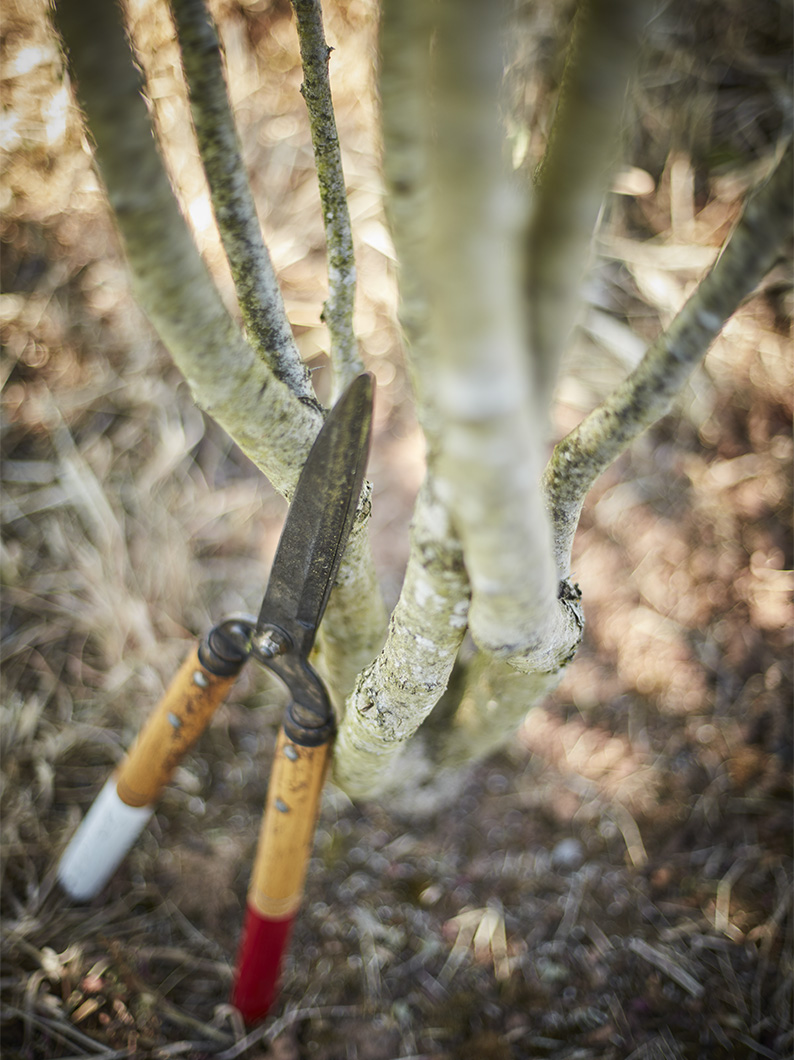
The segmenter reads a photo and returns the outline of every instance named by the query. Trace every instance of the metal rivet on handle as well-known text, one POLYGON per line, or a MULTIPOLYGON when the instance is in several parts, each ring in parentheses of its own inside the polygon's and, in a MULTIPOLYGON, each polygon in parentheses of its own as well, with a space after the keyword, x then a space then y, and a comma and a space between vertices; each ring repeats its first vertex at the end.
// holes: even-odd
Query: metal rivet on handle
POLYGON ((198 670, 193 673, 193 683, 202 688, 208 687, 209 681, 206 675, 202 671, 198 670))
POLYGON ((288 813, 289 809, 288 805, 280 798, 276 798, 275 802, 275 806, 278 811, 282 813, 288 813))
POLYGON ((297 750, 293 744, 287 744, 284 749, 284 753, 287 758, 291 761, 295 762, 299 760, 299 755, 297 750))

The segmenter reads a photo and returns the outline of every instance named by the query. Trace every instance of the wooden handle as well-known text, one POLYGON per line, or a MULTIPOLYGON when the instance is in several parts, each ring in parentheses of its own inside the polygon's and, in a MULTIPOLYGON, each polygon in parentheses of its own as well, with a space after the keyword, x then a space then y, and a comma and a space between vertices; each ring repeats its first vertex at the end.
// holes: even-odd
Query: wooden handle
POLYGON ((226 696, 237 675, 215 676, 200 663, 197 644, 179 670, 159 704, 148 720, 137 741, 120 768, 117 778, 117 794, 127 806, 140 807, 154 803, 171 778, 180 761, 205 729, 217 708, 226 696))
POLYGON ((137 742, 117 773, 108 780, 64 852, 57 870, 58 882, 74 901, 87 901, 99 892, 122 861, 151 816, 157 799, 184 755, 205 728, 237 675, 217 677, 199 662, 198 644, 188 657, 142 731, 137 742))
POLYGON ((329 760, 330 742, 314 747, 307 747, 294 743, 282 729, 279 733, 255 862, 248 893, 246 914, 238 956, 232 1001, 248 1023, 264 1018, 275 996, 282 960, 288 944, 293 922, 302 897, 306 871, 311 852, 322 791, 329 760))
POLYGON ((295 912, 301 900, 306 870, 312 847, 321 794, 327 767, 330 743, 314 747, 300 746, 289 739, 282 728, 279 732, 255 861, 248 893, 248 904, 265 916, 282 917, 295 912))

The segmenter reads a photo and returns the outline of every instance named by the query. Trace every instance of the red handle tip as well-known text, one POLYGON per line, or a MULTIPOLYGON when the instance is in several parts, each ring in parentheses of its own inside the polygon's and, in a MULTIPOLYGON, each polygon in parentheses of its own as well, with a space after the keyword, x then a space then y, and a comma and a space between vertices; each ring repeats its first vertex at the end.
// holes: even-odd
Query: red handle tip
POLYGON ((241 1013, 246 1023, 255 1023, 266 1016, 276 996, 282 961, 288 944, 294 920, 294 914, 282 919, 272 919, 264 916, 248 905, 238 953, 235 980, 231 1002, 241 1013))

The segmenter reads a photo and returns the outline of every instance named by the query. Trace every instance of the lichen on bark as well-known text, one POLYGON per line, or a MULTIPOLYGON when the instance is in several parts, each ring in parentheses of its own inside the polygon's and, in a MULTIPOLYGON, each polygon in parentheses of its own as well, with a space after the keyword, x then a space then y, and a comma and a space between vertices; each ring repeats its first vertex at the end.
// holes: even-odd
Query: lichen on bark
POLYGON ((221 424, 282 493, 290 494, 321 421, 320 411, 301 402, 253 351, 226 309, 200 255, 173 192, 156 143, 143 94, 142 76, 135 64, 118 5, 100 0, 60 0, 54 16, 65 44, 74 87, 94 143, 94 154, 123 241, 136 297, 188 381, 196 402, 221 424))
POLYGON ((366 796, 393 784, 401 752, 443 694, 467 626, 468 584, 462 554, 444 507, 434 494, 433 479, 425 481, 415 512, 411 537, 411 551, 400 598, 390 620, 385 646, 371 665, 365 669, 349 699, 338 736, 335 760, 335 780, 352 796, 366 796))

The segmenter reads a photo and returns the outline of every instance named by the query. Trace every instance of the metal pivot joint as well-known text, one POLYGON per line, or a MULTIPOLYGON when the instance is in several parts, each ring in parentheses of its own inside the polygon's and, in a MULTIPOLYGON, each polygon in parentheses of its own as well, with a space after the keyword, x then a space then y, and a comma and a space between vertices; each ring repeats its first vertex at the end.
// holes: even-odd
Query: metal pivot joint
POLYGON ((219 676, 230 676, 238 674, 250 655, 250 642, 255 623, 249 616, 231 616, 224 619, 213 627, 201 642, 199 648, 199 659, 203 666, 210 672, 219 676))
POLYGON ((229 616, 212 628, 202 642, 198 652, 201 663, 208 671, 219 676, 235 676, 250 657, 278 676, 289 689, 291 700, 285 712, 284 729, 293 743, 308 747, 319 746, 329 741, 335 735, 335 722, 331 705, 323 683, 311 665, 295 651, 292 640, 286 632, 277 625, 258 623, 251 616, 229 616))

